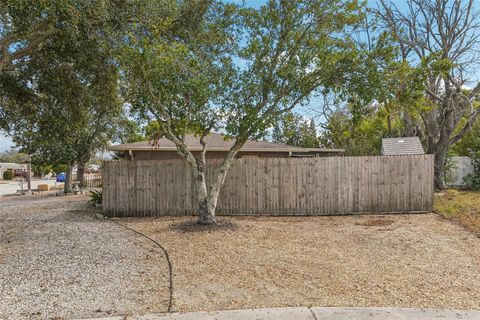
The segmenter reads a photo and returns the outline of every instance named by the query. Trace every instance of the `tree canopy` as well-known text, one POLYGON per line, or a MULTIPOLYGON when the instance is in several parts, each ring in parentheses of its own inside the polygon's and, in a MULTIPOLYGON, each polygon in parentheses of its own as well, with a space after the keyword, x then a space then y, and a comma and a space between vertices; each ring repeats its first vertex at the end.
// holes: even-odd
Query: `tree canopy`
POLYGON ((478 121, 480 110, 476 101, 480 92, 480 83, 476 81, 475 73, 478 69, 478 55, 480 47, 480 13, 472 0, 463 1, 441 0, 405 0, 405 5, 400 5, 395 1, 381 0, 377 9, 372 10, 362 29, 366 41, 357 43, 358 54, 348 78, 339 92, 339 99, 318 108, 326 122, 322 136, 323 143, 345 148, 349 154, 376 154, 382 137, 409 136, 419 136, 427 152, 435 155, 435 188, 443 188, 443 177, 448 152, 478 121))
POLYGON ((114 55, 116 39, 121 38, 116 32, 126 29, 126 24, 130 18, 127 4, 122 3, 95 1, 86 3, 82 1, 41 1, 30 4, 19 1, 7 1, 0 6, 3 54, 2 59, 3 66, 0 70, 0 112, 1 118, 0 127, 10 134, 13 140, 22 151, 31 154, 34 162, 38 164, 66 164, 71 167, 76 163, 86 163, 99 148, 104 147, 113 135, 114 124, 122 111, 118 91, 118 66, 115 62, 114 55), (39 32, 48 34, 47 38, 39 36, 39 32))
POLYGON ((36 162, 83 163, 112 140, 131 142, 148 136, 154 140, 164 136, 175 144, 179 155, 190 165, 196 179, 197 199, 200 205, 200 222, 213 222, 217 197, 232 161, 247 140, 260 138, 273 129, 274 141, 307 147, 328 146, 346 149, 350 155, 378 154, 382 137, 418 135, 429 153, 435 154, 436 187, 441 188, 447 152, 456 144, 453 150, 468 150, 480 114, 477 98, 480 91, 480 83, 474 82, 471 70, 478 70, 480 15, 472 0, 405 0, 407 6, 398 7, 394 1, 381 0, 377 9, 369 11, 356 0, 270 0, 258 8, 215 0, 84 1, 74 0, 42 1, 5 0, 0 5, 0 129, 7 131, 22 150, 33 155, 36 162), (208 185, 205 179, 207 146, 205 138, 210 132, 221 132, 234 141, 213 182, 208 185), (199 152, 190 151, 184 141, 187 134, 195 134, 204 148, 199 152), (313 121, 295 113, 295 108, 308 106, 320 116, 313 121), (315 123, 320 123, 323 130, 318 138, 315 123))
POLYGON ((317 129, 313 118, 311 119, 307 119, 300 115, 290 112, 285 114, 274 124, 272 132, 272 142, 279 143, 308 148, 319 148, 319 141, 317 133, 317 129))
POLYGON ((444 186, 442 179, 448 149, 465 135, 480 116, 480 109, 474 107, 474 102, 480 91, 480 82, 472 82, 472 70, 477 69, 480 49, 480 11, 474 6, 475 0, 460 1, 442 0, 406 0, 406 9, 401 9, 393 2, 382 0, 378 13, 399 49, 401 61, 407 62, 415 67, 423 74, 422 83, 424 96, 423 107, 416 116, 405 119, 406 131, 421 137, 429 153, 435 154, 435 187, 441 190, 444 186), (469 91, 465 86, 472 86, 469 91))
POLYGON ((307 103, 312 94, 328 87, 339 86, 352 59, 352 45, 346 33, 347 29, 356 25, 362 13, 356 1, 272 1, 257 9, 214 1, 185 2, 174 10, 172 18, 149 21, 138 30, 130 34, 124 50, 124 62, 127 98, 135 111, 148 119, 155 119, 160 126, 159 133, 174 143, 179 154, 190 164, 197 182, 197 199, 200 205, 200 222, 205 223, 215 222, 214 215, 218 194, 233 159, 239 150, 249 138, 258 138, 283 115, 297 106, 307 103), (221 130, 235 141, 219 170, 215 180, 208 188, 205 179, 205 156, 207 145, 204 138, 213 130, 221 130), (197 156, 184 144, 185 136, 191 132, 197 135, 204 149, 197 156), (184 17, 188 17, 188 24, 182 24, 184 17))

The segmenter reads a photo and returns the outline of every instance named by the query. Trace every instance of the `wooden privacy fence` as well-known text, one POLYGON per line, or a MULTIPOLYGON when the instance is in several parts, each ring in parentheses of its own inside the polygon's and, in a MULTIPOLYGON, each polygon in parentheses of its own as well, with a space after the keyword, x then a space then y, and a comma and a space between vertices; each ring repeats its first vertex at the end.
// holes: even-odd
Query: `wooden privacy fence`
MULTIPOLYGON (((315 215, 373 213, 428 212, 433 210, 433 155, 413 155, 409 156, 347 157, 236 159, 233 163, 219 197, 217 214, 230 215, 315 215)), ((180 160, 155 160, 151 161, 106 161, 103 166, 103 207, 109 215, 134 217, 194 214, 197 210, 194 194, 191 171, 187 163, 180 160)), ((207 163, 207 181, 211 181, 214 174, 220 164, 220 160, 212 160, 207 163)))

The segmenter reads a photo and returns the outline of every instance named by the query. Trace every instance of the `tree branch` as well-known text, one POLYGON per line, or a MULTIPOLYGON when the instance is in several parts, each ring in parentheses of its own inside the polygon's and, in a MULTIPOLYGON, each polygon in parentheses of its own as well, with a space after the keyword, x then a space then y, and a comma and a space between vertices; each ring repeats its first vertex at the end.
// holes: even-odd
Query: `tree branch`
MULTIPOLYGON (((475 123, 479 117, 480 115, 480 108, 478 108, 472 112, 471 113, 468 117, 466 122, 459 132, 452 137, 450 139, 450 144, 453 144, 459 141, 470 129, 475 123)), ((479 93, 480 95, 480 81, 471 92, 469 95, 469 98, 466 103, 471 104, 472 102, 479 93)))

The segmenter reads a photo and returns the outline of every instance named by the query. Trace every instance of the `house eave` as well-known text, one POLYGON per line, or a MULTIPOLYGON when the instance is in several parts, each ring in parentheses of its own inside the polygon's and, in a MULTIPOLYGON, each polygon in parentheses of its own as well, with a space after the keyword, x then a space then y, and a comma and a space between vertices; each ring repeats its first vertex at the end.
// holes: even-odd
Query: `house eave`
MULTIPOLYGON (((270 153, 279 152, 284 152, 288 153, 292 152, 299 153, 342 153, 346 151, 343 149, 338 149, 316 148, 243 148, 239 151, 244 152, 266 152, 270 153)), ((176 147, 133 147, 113 146, 107 149, 111 151, 147 151, 151 152, 172 151, 176 151, 176 147)), ((229 149, 221 148, 207 148, 207 152, 227 152, 229 149)), ((197 152, 202 151, 202 147, 194 147, 189 149, 190 151, 197 152)))

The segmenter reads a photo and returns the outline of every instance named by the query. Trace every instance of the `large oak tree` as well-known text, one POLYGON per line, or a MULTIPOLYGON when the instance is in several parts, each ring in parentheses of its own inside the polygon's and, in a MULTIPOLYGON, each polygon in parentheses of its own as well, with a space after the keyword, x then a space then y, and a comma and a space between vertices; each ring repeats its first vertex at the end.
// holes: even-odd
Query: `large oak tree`
MULTIPOLYGON (((136 7, 135 2, 115 1, 77 1, 73 0, 37 1, 8 0, 0 4, 0 128, 5 130, 22 150, 31 154, 36 162, 45 162, 50 164, 63 163, 72 167, 74 163, 86 163, 96 150, 106 145, 113 133, 112 126, 120 111, 117 84, 117 67, 114 57, 114 52, 117 41, 122 38, 122 33, 135 21, 139 19, 137 14, 143 6, 136 7)), ((66 191, 70 184, 65 183, 66 191)))
POLYGON ((173 8, 171 19, 151 21, 130 34, 124 55, 125 79, 128 100, 132 105, 132 109, 147 118, 156 120, 160 125, 160 134, 174 143, 180 156, 189 164, 194 176, 196 199, 199 205, 199 223, 208 224, 216 222, 215 211, 219 194, 233 159, 248 139, 258 137, 285 113, 300 105, 307 103, 312 94, 330 86, 335 86, 343 80, 343 72, 348 68, 352 53, 347 30, 356 24, 360 11, 356 1, 333 0, 303 1, 271 0, 258 9, 242 7, 215 1, 180 2, 180 6, 173 8), (216 173, 214 181, 206 181, 206 154, 208 147, 205 138, 213 130, 221 130, 234 142, 216 173), (185 135, 195 133, 204 149, 197 157, 185 143, 185 135))
POLYGON ((474 103, 480 92, 480 82, 475 82, 475 72, 478 68, 480 53, 480 12, 474 0, 406 0, 405 8, 397 7, 394 1, 381 0, 379 14, 396 41, 400 52, 400 59, 417 67, 422 73, 423 90, 426 101, 415 117, 405 112, 405 134, 410 135, 419 135, 426 145, 428 153, 435 154, 435 189, 442 189, 444 185, 442 177, 449 148, 463 137, 478 120, 480 113, 480 109, 474 103))

